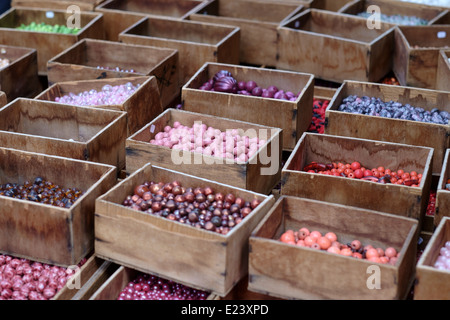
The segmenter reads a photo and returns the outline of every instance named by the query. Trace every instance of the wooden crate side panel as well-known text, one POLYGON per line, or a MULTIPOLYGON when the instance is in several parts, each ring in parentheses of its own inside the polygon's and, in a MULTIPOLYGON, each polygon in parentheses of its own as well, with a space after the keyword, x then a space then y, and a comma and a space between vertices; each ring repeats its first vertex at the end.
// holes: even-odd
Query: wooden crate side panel
POLYGON ((447 51, 441 50, 438 57, 438 63, 436 77, 436 90, 450 91, 450 61, 447 59, 450 59, 450 51, 447 51))

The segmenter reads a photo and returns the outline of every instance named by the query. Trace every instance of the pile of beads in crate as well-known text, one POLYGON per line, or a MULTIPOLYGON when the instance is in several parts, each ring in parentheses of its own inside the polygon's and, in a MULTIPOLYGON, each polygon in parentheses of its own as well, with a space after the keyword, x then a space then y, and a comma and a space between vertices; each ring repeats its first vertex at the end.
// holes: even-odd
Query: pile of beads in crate
POLYGON ((208 292, 191 288, 181 284, 152 275, 146 274, 139 274, 134 280, 130 281, 124 289, 120 293, 117 300, 205 300, 209 296, 208 292))
POLYGON ((16 27, 16 29, 29 31, 42 32, 54 33, 71 34, 76 34, 81 30, 78 28, 70 28, 64 25, 50 25, 42 22, 42 23, 31 22, 29 25, 22 24, 18 27, 16 27))
POLYGON ((61 97, 55 97, 55 102, 79 106, 87 106, 110 105, 115 105, 123 103, 127 99, 140 87, 140 84, 134 85, 130 82, 123 85, 115 85, 117 86, 106 85, 102 87, 101 92, 94 89, 87 91, 81 92, 77 94, 73 93, 70 93, 61 97))

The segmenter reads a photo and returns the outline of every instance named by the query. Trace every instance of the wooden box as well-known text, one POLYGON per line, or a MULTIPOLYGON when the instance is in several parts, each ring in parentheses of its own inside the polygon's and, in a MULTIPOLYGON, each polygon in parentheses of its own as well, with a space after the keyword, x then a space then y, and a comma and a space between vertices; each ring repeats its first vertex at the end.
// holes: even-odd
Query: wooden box
MULTIPOLYGON (((359 0, 349 3, 339 10, 340 13, 355 15, 362 13, 367 13, 373 15, 372 11, 368 11, 369 6, 378 6, 380 15, 394 16, 394 15, 415 17, 426 20, 425 25, 431 25, 437 22, 446 15, 447 11, 437 8, 422 4, 388 0, 359 0)), ((396 24, 381 20, 382 23, 386 23, 395 26, 396 24)))
POLYGON ((63 10, 67 10, 71 6, 76 5, 81 11, 94 11, 95 7, 102 3, 105 0, 11 0, 11 7, 23 7, 42 8, 46 8, 63 10))
POLYGON ((0 183, 23 183, 27 180, 32 181, 39 176, 65 188, 72 187, 80 189, 86 192, 69 208, 63 208, 5 196, 0 196, 0 247, 2 253, 56 265, 76 265, 94 249, 94 210, 96 198, 103 194, 116 183, 116 168, 108 165, 6 148, 0 148, 0 183))
POLYGON ((272 128, 250 123, 180 110, 168 109, 163 113, 132 136, 126 140, 126 173, 131 173, 139 169, 149 162, 155 165, 177 171, 260 193, 268 195, 279 182, 281 176, 282 130, 278 128, 272 128), (167 147, 150 144, 150 140, 159 132, 163 132, 166 125, 172 126, 176 120, 183 125, 192 127, 196 123, 206 124, 222 131, 237 129, 243 134, 252 138, 256 137, 268 141, 254 156, 244 163, 213 156, 188 151, 174 150, 167 147))
POLYGON ((279 2, 275 3, 271 2, 265 2, 246 0, 247 1, 231 0, 213 0, 188 17, 191 20, 222 24, 235 26, 240 28, 241 33, 241 37, 239 49, 240 63, 275 67, 277 62, 277 37, 278 39, 277 29, 278 25, 287 19, 300 12, 305 7, 297 4, 279 2))
POLYGON ((211 0, 204 1, 196 0, 107 0, 97 7, 96 11, 104 13, 115 11, 116 12, 124 12, 139 13, 148 16, 160 16, 173 19, 186 19, 190 13, 195 12, 200 7, 211 0))
POLYGON ((373 83, 364 83, 352 81, 345 81, 333 98, 326 110, 326 125, 325 130, 326 134, 400 143, 434 148, 433 164, 431 169, 433 174, 440 174, 445 151, 450 145, 449 137, 450 131, 449 125, 440 125, 423 122, 347 113, 338 110, 343 100, 350 95, 376 97, 387 102, 392 100, 400 103, 422 108, 429 111, 435 108, 445 111, 450 112, 450 92, 427 90, 416 88, 411 88, 373 83))
POLYGON ((384 77, 392 68, 392 59, 394 44, 394 29, 387 25, 382 24, 379 29, 368 29, 366 19, 349 15, 344 15, 334 12, 315 9, 309 9, 280 24, 278 28, 279 35, 277 68, 282 69, 305 72, 314 74, 316 78, 337 82, 342 82, 348 79, 363 81, 377 81, 384 77))
POLYGON ((318 200, 388 213, 417 219, 421 222, 426 211, 431 183, 431 172, 430 167, 433 155, 433 149, 429 148, 371 140, 321 134, 305 133, 301 138, 282 170, 282 181, 281 194, 318 200), (355 179, 311 173, 302 171, 305 166, 313 161, 326 164, 335 162, 350 163, 354 161, 360 162, 361 166, 370 170, 381 166, 394 170, 402 169, 407 172, 414 171, 423 174, 422 180, 418 187, 412 187, 394 184, 385 184, 355 179), (395 198, 395 202, 381 200, 395 198))
POLYGON ((350 3, 354 2, 354 0, 313 0, 310 6, 310 8, 325 10, 329 11, 338 12, 345 6, 350 3))
POLYGON ((178 51, 174 49, 135 45, 109 41, 90 39, 83 39, 51 59, 48 63, 48 79, 49 85, 59 82, 82 80, 87 80, 111 78, 120 78, 142 76, 155 76, 158 82, 158 86, 163 108, 180 95, 178 84, 179 73, 178 58, 178 51), (115 70, 101 69, 97 67, 110 68, 115 70))
POLYGON ((183 108, 188 111, 206 114, 248 122, 283 129, 283 150, 292 150, 295 146, 297 140, 308 128, 311 121, 313 105, 314 85, 314 76, 310 74, 280 70, 214 63, 207 63, 183 86, 181 95, 183 108), (277 86, 279 90, 291 91, 295 94, 300 93, 296 101, 291 101, 208 91, 198 89, 202 84, 210 79, 221 70, 228 70, 237 81, 246 81, 253 80, 261 87, 266 88, 271 85, 277 86))
POLYGON ((117 265, 99 258, 94 255, 91 255, 84 264, 80 267, 75 268, 75 273, 71 279, 66 284, 53 298, 53 300, 88 300, 91 295, 109 278, 118 267, 117 265))
POLYGON ((163 108, 161 103, 157 81, 154 76, 147 77, 143 77, 115 78, 61 82, 57 82, 34 98, 38 100, 55 101, 55 98, 64 96, 73 93, 77 95, 86 91, 95 90, 100 92, 105 85, 115 86, 124 85, 130 82, 135 86, 139 85, 141 86, 121 104, 91 106, 96 108, 123 111, 127 112, 127 137, 136 132, 163 112, 163 108))
POLYGON ((439 53, 441 49, 448 49, 450 42, 450 25, 433 25, 431 26, 398 26, 395 30, 395 45, 393 65, 393 70, 397 78, 401 85, 406 86, 434 89, 436 88, 436 78, 439 53))
POLYGON ((136 23, 144 17, 156 17, 163 18, 167 20, 184 20, 194 10, 200 6, 204 5, 208 1, 188 0, 107 0, 97 7, 95 11, 103 14, 105 23, 106 40, 118 41, 119 34, 126 29, 136 23))
POLYGON ((76 34, 69 34, 37 32, 15 29, 22 24, 29 25, 31 22, 42 23, 42 22, 53 25, 65 25, 73 13, 67 13, 66 10, 50 10, 30 8, 12 8, 0 16, 0 43, 15 46, 33 48, 37 50, 38 71, 40 75, 47 76, 47 62, 53 57, 82 39, 87 38, 104 39, 103 22, 102 14, 90 12, 80 12, 80 22, 81 30, 76 34))
POLYGON ((450 149, 447 149, 445 154, 438 184, 437 188, 436 197, 436 206, 434 218, 434 225, 436 228, 444 217, 450 217, 450 191, 446 189, 447 180, 450 179, 450 159, 449 161, 450 153, 450 149))
MULTIPOLYGON (((117 270, 93 293, 89 300, 117 300, 121 291, 132 281, 138 277, 142 273, 134 269, 122 266, 119 266, 117 270)), ((206 300, 215 300, 216 298, 215 294, 210 294, 206 300)))
POLYGON ((0 147, 11 148, 88 161, 103 163, 116 166, 118 171, 125 166, 126 113, 117 111, 87 107, 81 107, 31 99, 19 98, 0 109, 0 147))
POLYGON ((121 42, 133 44, 172 48, 177 50, 179 55, 180 78, 179 85, 180 89, 206 62, 213 62, 233 64, 239 64, 240 29, 236 27, 191 21, 187 20, 173 20, 156 17, 147 17, 122 32, 118 37, 121 42))
POLYGON ((283 298, 292 299, 379 300, 405 299, 413 283, 416 258, 418 229, 416 220, 378 212, 306 199, 282 196, 250 235, 249 271, 249 290, 283 298), (341 243, 349 243, 357 238, 364 245, 370 244, 377 248, 394 247, 400 254, 396 265, 382 264, 305 247, 284 243, 279 240, 281 234, 290 229, 297 230, 303 227, 323 233, 334 232, 341 243))
POLYGON ((450 49, 448 50, 440 50, 438 58, 438 62, 436 76, 436 90, 450 91, 450 49))
POLYGON ((210 291, 220 296, 225 296, 248 271, 248 238, 252 230, 268 211, 274 202, 274 197, 260 194, 148 164, 124 180, 96 201, 95 232, 95 251, 97 256, 140 271, 157 275, 192 287, 210 291), (262 203, 237 226, 226 235, 200 229, 161 217, 139 212, 121 205, 122 201, 132 192, 137 184, 150 180, 170 182, 176 180, 185 186, 209 186, 217 192, 232 193, 245 199, 259 199, 262 203))
POLYGON ((0 69, 0 89, 5 95, 7 101, 11 101, 18 97, 31 97, 43 90, 39 80, 38 72, 37 53, 36 49, 31 48, 19 47, 4 45, 0 45, 0 59, 9 59, 9 65, 0 69))
POLYGON ((414 289, 414 300, 450 300, 450 272, 447 270, 440 270, 433 267, 439 255, 440 249, 444 246, 446 242, 450 241, 450 217, 443 217, 427 245, 416 267, 416 283, 414 289))

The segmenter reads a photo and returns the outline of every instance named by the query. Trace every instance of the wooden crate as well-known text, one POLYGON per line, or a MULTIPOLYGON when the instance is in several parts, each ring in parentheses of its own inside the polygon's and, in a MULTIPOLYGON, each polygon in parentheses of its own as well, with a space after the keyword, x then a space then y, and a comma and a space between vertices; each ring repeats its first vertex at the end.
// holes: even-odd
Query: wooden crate
POLYGON ((383 300, 398 299, 405 299, 414 279, 418 229, 416 220, 368 210, 299 198, 282 196, 250 235, 249 271, 248 290, 289 299, 333 299, 356 300, 379 299, 383 300), (396 265, 385 265, 308 248, 284 243, 278 240, 282 233, 289 229, 299 230, 302 226, 323 233, 334 232, 341 243, 348 243, 356 239, 360 240, 363 245, 371 244, 375 247, 394 247, 401 254, 396 265), (373 285, 377 274, 380 289, 370 288, 369 284, 373 285), (394 225, 396 232, 391 232, 394 225))
POLYGON ((397 78, 401 85, 406 86, 434 89, 436 88, 436 77, 439 53, 441 49, 448 49, 450 42, 450 25, 433 25, 431 26, 398 26, 395 30, 395 47, 393 61, 393 70, 397 78))
POLYGON ((7 104, 7 98, 6 94, 2 91, 0 91, 0 108, 1 108, 7 104))
POLYGON ((322 134, 304 133, 282 170, 282 181, 281 194, 358 207, 417 219, 421 222, 426 211, 431 183, 431 172, 430 167, 433 155, 433 149, 402 144, 322 134), (302 171, 303 167, 312 162, 324 163, 341 162, 345 163, 360 162, 362 167, 370 169, 381 166, 394 170, 402 169, 408 172, 413 171, 424 174, 419 187, 411 187, 393 184, 384 184, 343 177, 331 176, 302 171), (396 198, 395 204, 381 199, 396 198))
MULTIPOLYGON (((438 8, 422 4, 388 0, 357 0, 347 4, 338 11, 341 13, 355 15, 364 12, 364 13, 368 12, 372 15, 372 11, 368 11, 369 6, 378 6, 380 10, 380 14, 390 15, 411 16, 427 20, 427 25, 431 25, 437 22, 445 16, 448 11, 438 8)), ((383 21, 381 22, 394 26, 398 24, 390 23, 383 21)))
POLYGON ((337 135, 415 145, 434 148, 433 164, 431 169, 433 174, 440 174, 446 148, 450 147, 449 142, 450 125, 441 125, 422 122, 355 114, 337 111, 344 98, 350 95, 377 97, 384 101, 394 101, 417 107, 421 107, 430 112, 435 107, 450 112, 450 92, 428 90, 417 88, 411 88, 373 83, 368 83, 352 81, 345 81, 332 100, 326 110, 325 134, 337 135))
POLYGON ((71 279, 66 284, 53 298, 53 300, 88 300, 91 295, 107 280, 118 267, 117 265, 99 258, 94 255, 91 255, 84 264, 80 267, 75 268, 75 273, 71 279))
POLYGON ((0 110, 0 146, 10 148, 53 155, 75 159, 97 162, 116 166, 118 171, 125 166, 126 112, 66 105, 53 102, 22 98, 18 98, 7 105, 0 110))
POLYGON ((15 46, 33 48, 37 50, 38 73, 42 76, 47 76, 47 62, 53 57, 82 39, 87 38, 104 39, 103 22, 103 18, 101 14, 90 12, 80 12, 80 18, 81 30, 76 34, 64 34, 40 32, 35 32, 15 29, 22 24, 28 25, 32 22, 41 23, 65 25, 72 14, 68 13, 64 10, 53 10, 49 11, 44 9, 28 8, 11 8, 0 16, 0 43, 15 46))
POLYGON ((449 82, 450 76, 450 50, 440 50, 438 58, 438 62, 436 76, 436 90, 450 91, 450 80, 449 82))
POLYGON ((268 211, 274 202, 273 196, 268 196, 167 169, 148 164, 124 180, 96 201, 95 232, 95 251, 97 256, 140 271, 157 275, 192 287, 210 291, 220 296, 225 296, 248 271, 248 238, 252 230, 268 211), (132 192, 137 184, 150 180, 159 181, 178 181, 185 186, 209 186, 217 192, 232 193, 245 199, 258 199, 262 202, 258 207, 227 235, 223 235, 190 226, 164 218, 136 211, 121 205, 122 201, 132 192))
POLYGON ((11 101, 18 97, 31 97, 38 93, 42 90, 38 74, 37 53, 36 49, 31 48, 19 47, 4 45, 0 45, 0 58, 9 60, 10 64, 0 70, 0 89, 5 95, 6 101, 11 101))
POLYGON ((105 85, 115 86, 124 85, 129 82, 135 86, 140 85, 140 87, 121 104, 92 106, 96 108, 123 111, 127 112, 127 137, 132 135, 163 112, 163 108, 161 103, 157 81, 153 75, 149 77, 110 78, 106 79, 86 80, 63 82, 57 82, 34 98, 38 100, 55 101, 55 98, 62 97, 71 93, 78 94, 88 91, 93 90, 101 91, 105 85))
POLYGON ((91 39, 83 39, 51 59, 48 63, 48 79, 49 85, 59 82, 82 80, 87 80, 111 78, 121 78, 141 76, 155 76, 157 80, 162 105, 165 107, 180 94, 178 86, 179 73, 178 58, 178 51, 174 49, 135 45, 110 41, 91 39), (125 72, 113 70, 98 69, 99 65, 101 67, 118 68, 124 71, 133 69, 136 72, 125 72))
POLYGON ((447 180, 450 179, 450 163, 449 159, 450 155, 450 149, 447 149, 445 152, 441 173, 437 188, 436 197, 436 209, 434 219, 434 225, 436 228, 444 217, 450 217, 450 191, 446 189, 447 180))
POLYGON ((106 39, 112 41, 118 41, 120 33, 136 23, 144 17, 156 17, 163 18, 167 20, 171 19, 181 20, 185 19, 189 14, 193 10, 199 6, 203 5, 206 1, 202 2, 197 0, 108 0, 96 7, 95 11, 103 14, 104 19, 106 39))
POLYGON ((24 258, 36 261, 65 266, 76 265, 94 249, 94 210, 96 198, 103 194, 116 183, 116 168, 108 165, 18 150, 0 147, 0 183, 22 183, 27 180, 32 181, 39 176, 65 188, 74 187, 86 192, 68 209, 0 195, 0 249, 2 253, 24 258))
POLYGON ((180 89, 206 62, 214 62, 232 64, 239 64, 240 29, 236 27, 191 21, 187 20, 172 20, 164 18, 152 17, 146 17, 118 35, 121 42, 133 44, 172 48, 177 50, 179 55, 180 76, 179 85, 180 89))
POLYGON ((368 29, 366 19, 349 15, 345 15, 334 12, 315 9, 309 9, 280 24, 278 28, 279 37, 278 46, 278 59, 275 68, 312 73, 317 78, 341 83, 348 79, 363 81, 378 81, 392 69, 392 59, 394 44, 394 29, 387 25, 382 24, 379 29, 368 29))
MULTIPOLYGON (((143 273, 134 269, 122 266, 119 266, 115 273, 110 276, 102 285, 98 290, 93 293, 89 300, 117 300, 121 291, 126 287, 126 285, 138 277, 138 276, 143 273)), ((216 295, 210 294, 207 298, 207 300, 217 300, 216 295)))
POLYGON ((310 8, 314 8, 324 10, 336 12, 338 12, 345 6, 350 3, 354 2, 356 0, 313 0, 310 6, 310 8))
POLYGON ((172 19, 186 19, 191 14, 211 0, 204 1, 194 0, 107 0, 97 7, 96 11, 104 13, 113 12, 137 13, 146 15, 147 16, 160 16, 172 19))
POLYGON ((67 10, 67 8, 73 5, 77 6, 83 11, 94 11, 95 7, 101 4, 105 0, 11 0, 11 7, 21 7, 42 8, 46 8, 63 10, 67 10))
POLYGON ((414 289, 414 300, 450 300, 450 274, 448 271, 438 270, 433 266, 439 255, 440 250, 450 238, 450 217, 443 217, 427 245, 416 267, 416 283, 414 289))
POLYGON ((271 2, 265 2, 263 6, 260 1, 218 0, 213 0, 187 18, 191 20, 236 26, 240 28, 241 36, 239 49, 240 63, 275 67, 277 62, 277 29, 278 25, 304 9, 302 5, 279 2, 275 3, 271 2))
POLYGON ((129 174, 139 169, 149 162, 155 165, 241 188, 268 195, 279 182, 281 176, 282 130, 278 128, 272 128, 249 123, 175 109, 169 109, 126 140, 126 170, 129 174), (196 123, 201 123, 223 131, 238 129, 244 134, 252 138, 256 137, 267 141, 266 145, 261 148, 247 163, 238 163, 233 160, 229 161, 220 157, 209 156, 199 153, 178 151, 162 146, 154 145, 149 142, 159 132, 163 132, 166 125, 172 126, 176 120, 183 125, 192 127, 196 123))
POLYGON ((309 127, 312 115, 314 87, 314 76, 310 74, 280 70, 214 63, 207 63, 183 86, 181 95, 183 108, 188 111, 218 116, 283 129, 283 150, 292 150, 295 146, 297 140, 309 127), (261 87, 266 88, 271 85, 275 85, 280 89, 297 93, 301 91, 301 93, 296 101, 290 101, 241 95, 199 90, 198 88, 205 82, 212 78, 216 73, 222 69, 230 71, 234 78, 238 81, 246 81, 253 80, 261 87))

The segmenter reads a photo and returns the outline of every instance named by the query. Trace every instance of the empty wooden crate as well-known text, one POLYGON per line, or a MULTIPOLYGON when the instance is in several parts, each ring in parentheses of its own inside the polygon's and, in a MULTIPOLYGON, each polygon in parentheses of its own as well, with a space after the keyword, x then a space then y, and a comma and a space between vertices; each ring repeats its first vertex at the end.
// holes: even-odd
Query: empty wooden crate
POLYGON ((97 199, 96 204, 95 229, 95 251, 97 256, 143 272, 152 274, 196 288, 209 291, 224 297, 248 271, 248 239, 251 232, 268 211, 274 202, 274 197, 252 192, 148 164, 123 180, 107 193, 97 199), (177 180, 184 187, 204 187, 209 186, 216 192, 226 194, 231 193, 239 197, 252 201, 256 199, 261 202, 251 213, 225 235, 186 224, 126 207, 121 204, 133 191, 137 185, 151 180, 166 183, 177 180))
POLYGON ((94 249, 94 208, 96 198, 108 191, 116 183, 116 168, 112 166, 90 162, 0 147, 0 184, 23 184, 27 181, 34 182, 37 177, 47 180, 63 188, 77 188, 85 193, 68 208, 55 206, 29 200, 13 198, 5 195, 0 195, 0 249, 2 253, 51 264, 68 266, 77 264, 94 249))
POLYGON ((205 63, 203 67, 183 86, 181 95, 183 108, 188 111, 206 114, 278 128, 283 129, 283 150, 292 150, 295 146, 297 140, 308 128, 311 121, 313 104, 314 86, 314 76, 310 74, 265 68, 261 68, 215 63, 205 63), (290 91, 298 96, 294 101, 227 93, 202 90, 199 89, 203 84, 213 78, 215 74, 222 70, 228 70, 237 81, 255 81, 262 89, 273 85, 285 92, 290 91))
POLYGON ((305 133, 298 142, 282 170, 282 179, 281 194, 312 199, 362 208, 413 218, 419 220, 419 227, 424 215, 428 201, 431 182, 431 172, 430 167, 433 155, 433 149, 429 148, 371 140, 361 139, 323 134, 305 133), (351 163, 358 160, 361 166, 370 170, 382 166, 391 170, 415 171, 423 175, 420 184, 416 187, 387 183, 386 184, 338 176, 327 175, 303 171, 304 167, 312 162, 325 164, 338 163, 351 163), (395 202, 381 200, 395 198, 395 202))
POLYGON ((433 25, 429 26, 398 26, 395 30, 395 45, 393 65, 393 70, 397 78, 401 85, 431 89, 436 89, 436 84, 438 60, 441 49, 447 49, 450 44, 450 25, 433 25))
POLYGON ((378 300, 405 299, 414 281, 418 228, 416 220, 373 211, 301 198, 282 196, 251 234, 250 239, 248 290, 288 299, 293 299, 378 300), (280 242, 280 236, 287 230, 297 231, 301 228, 318 231, 323 235, 329 232, 335 233, 339 242, 345 244, 358 239, 363 246, 371 245, 375 248, 393 247, 400 254, 395 265, 379 263, 316 249, 280 242))
POLYGON ((391 118, 374 115, 365 115, 339 111, 339 106, 346 104, 343 100, 350 96, 377 98, 386 103, 392 101, 401 105, 409 105, 430 112, 434 109, 441 111, 450 112, 450 92, 429 90, 417 88, 351 81, 345 81, 338 90, 326 110, 326 119, 325 134, 346 136, 358 138, 385 141, 434 148, 433 161, 431 169, 432 174, 440 174, 446 149, 450 147, 449 142, 450 129, 449 124, 439 124, 393 118, 396 112, 392 112, 391 118))
POLYGON ((118 111, 66 105, 53 102, 22 98, 18 98, 7 105, 0 110, 0 146, 76 159, 102 163, 113 165, 119 170, 123 169, 125 165, 126 113, 118 111))
MULTIPOLYGON (((155 165, 189 174, 260 193, 268 195, 279 182, 281 175, 282 140, 281 129, 267 127, 255 124, 175 109, 167 109, 165 112, 149 123, 135 134, 128 138, 126 142, 126 173, 131 173, 139 169, 149 162, 155 165), (246 136, 253 140, 257 139, 266 141, 251 158, 246 161, 238 161, 234 159, 227 159, 222 157, 223 146, 229 145, 226 141, 214 150, 221 149, 219 155, 194 152, 174 149, 164 146, 151 143, 157 134, 164 133, 166 126, 174 127, 174 122, 193 128, 198 137, 200 126, 205 125, 221 131, 230 133, 234 130, 242 136, 246 136)), ((234 137, 230 136, 231 142, 234 147, 234 137)), ((202 138, 201 144, 207 140, 202 138)), ((217 135, 214 139, 221 139, 217 135)))
POLYGON ((120 104, 112 104, 92 105, 91 107, 121 111, 127 112, 127 137, 139 130, 163 112, 157 81, 154 76, 147 77, 143 76, 142 77, 114 78, 90 80, 85 80, 62 82, 58 82, 54 84, 35 97, 38 100, 55 101, 55 99, 73 95, 83 95, 90 94, 91 90, 99 92, 108 92, 101 90, 107 86, 114 88, 118 86, 127 86, 128 83, 134 86, 139 86, 133 93, 120 104))
POLYGON ((330 81, 339 82, 349 79, 363 81, 378 81, 391 71, 394 45, 394 29, 390 26, 383 24, 378 28, 368 29, 366 19, 349 15, 344 15, 329 11, 314 9, 309 9, 280 24, 278 31, 279 35, 277 69, 281 69, 312 73, 318 78, 330 81))
POLYGON ((104 39, 103 20, 102 14, 89 12, 79 12, 79 18, 80 30, 75 34, 54 33, 23 30, 17 28, 23 24, 28 25, 35 21, 36 24, 45 23, 51 25, 66 25, 71 18, 73 13, 62 10, 48 10, 40 8, 12 8, 0 16, 0 43, 15 46, 37 49, 38 69, 39 74, 43 76, 47 76, 47 62, 53 57, 82 39, 87 38, 104 39))
POLYGON ((239 55, 240 29, 237 27, 198 22, 186 20, 177 20, 155 17, 146 17, 119 34, 119 40, 125 43, 171 48, 177 50, 179 55, 180 79, 179 84, 180 88, 207 62, 213 62, 233 64, 239 64, 239 55))
POLYGON ((39 80, 38 71, 37 53, 36 49, 31 48, 19 47, 4 45, 0 45, 0 58, 4 61, 8 61, 8 64, 0 69, 0 90, 5 93, 6 101, 11 101, 19 97, 32 97, 37 94, 42 90, 42 86, 39 80))
POLYGON ((83 39, 51 59, 48 63, 48 79, 49 85, 59 82, 83 80, 87 80, 111 78, 120 78, 142 76, 155 76, 158 82, 158 86, 162 104, 165 107, 180 94, 178 86, 179 73, 178 58, 178 51, 174 49, 148 46, 143 46, 109 41, 90 39, 83 39))
POLYGON ((440 270, 434 266, 440 254, 440 250, 450 241, 450 217, 444 217, 441 220, 437 228, 428 243, 416 267, 416 281, 414 289, 414 300, 450 300, 450 275, 449 270, 440 270))
POLYGON ((258 1, 247 0, 243 1, 229 0, 214 0, 209 2, 204 6, 199 8, 196 12, 189 15, 188 19, 196 21, 200 21, 235 26, 240 28, 241 34, 239 61, 242 63, 275 67, 277 60, 277 43, 278 39, 277 30, 278 25, 303 10, 303 6, 293 2, 288 3, 280 2, 274 3, 269 1, 262 3, 258 1))

